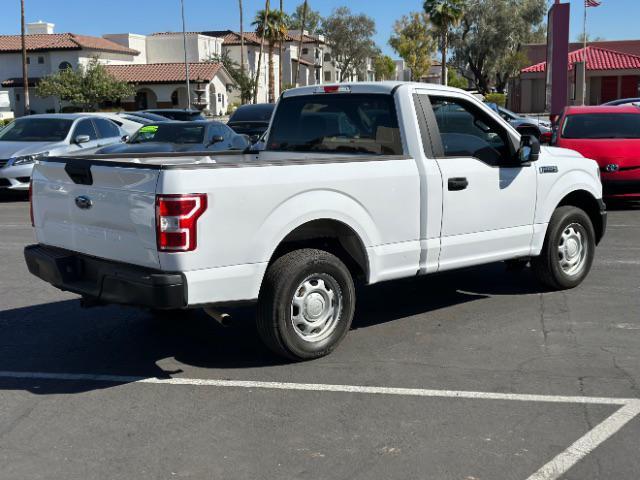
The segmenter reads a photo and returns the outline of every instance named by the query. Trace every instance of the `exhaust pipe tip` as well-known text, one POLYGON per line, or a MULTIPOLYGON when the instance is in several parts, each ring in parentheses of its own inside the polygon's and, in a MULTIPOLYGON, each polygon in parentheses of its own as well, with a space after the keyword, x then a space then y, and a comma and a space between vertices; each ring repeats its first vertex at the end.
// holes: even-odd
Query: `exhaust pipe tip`
POLYGON ((222 312, 211 307, 204 307, 204 311, 207 315, 213 319, 220 325, 224 327, 228 327, 232 324, 233 320, 230 314, 222 312))

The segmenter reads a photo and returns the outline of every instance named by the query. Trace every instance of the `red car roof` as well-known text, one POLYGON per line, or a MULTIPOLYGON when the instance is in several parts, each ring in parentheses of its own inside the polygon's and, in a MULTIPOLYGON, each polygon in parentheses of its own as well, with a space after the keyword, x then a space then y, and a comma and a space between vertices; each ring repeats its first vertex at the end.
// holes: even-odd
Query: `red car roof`
POLYGON ((603 113, 634 114, 640 114, 640 108, 632 105, 612 106, 603 105, 601 106, 573 106, 565 108, 565 114, 568 115, 593 114, 603 113))

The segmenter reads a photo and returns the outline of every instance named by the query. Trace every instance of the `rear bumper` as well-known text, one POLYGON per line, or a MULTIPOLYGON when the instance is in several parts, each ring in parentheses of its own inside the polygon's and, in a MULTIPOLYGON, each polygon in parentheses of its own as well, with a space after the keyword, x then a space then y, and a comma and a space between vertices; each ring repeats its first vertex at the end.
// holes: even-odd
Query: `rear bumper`
POLYGON ((100 303, 111 303, 147 307, 157 309, 174 309, 185 308, 187 304, 187 283, 182 273, 167 273, 143 267, 105 260, 53 247, 41 245, 26 246, 24 253, 29 271, 34 275, 62 290, 73 292, 100 303))

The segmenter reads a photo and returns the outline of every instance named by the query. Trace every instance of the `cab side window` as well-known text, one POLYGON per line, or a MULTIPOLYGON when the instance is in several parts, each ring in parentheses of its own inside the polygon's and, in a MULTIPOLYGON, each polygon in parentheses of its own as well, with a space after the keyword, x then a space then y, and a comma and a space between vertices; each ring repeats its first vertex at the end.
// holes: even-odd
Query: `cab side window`
POLYGON ((497 166, 511 161, 512 154, 510 150, 508 134, 497 122, 479 108, 471 103, 462 99, 455 98, 431 96, 430 99, 443 145, 445 157, 474 157, 488 164, 497 166))
POLYGON ((89 118, 81 121, 76 125, 74 132, 73 137, 74 138, 80 135, 85 135, 89 136, 90 140, 97 140, 97 136, 92 122, 89 118))

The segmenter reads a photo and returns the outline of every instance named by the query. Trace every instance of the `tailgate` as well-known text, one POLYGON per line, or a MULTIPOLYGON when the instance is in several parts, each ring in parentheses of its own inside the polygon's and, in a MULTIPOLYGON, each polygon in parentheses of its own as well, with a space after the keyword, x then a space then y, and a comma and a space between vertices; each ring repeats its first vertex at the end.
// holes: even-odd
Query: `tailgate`
POLYGON ((159 170, 156 166, 110 162, 96 162, 75 158, 71 159, 52 159, 40 163, 34 168, 32 192, 34 219, 37 241, 42 244, 58 247, 101 258, 159 269, 159 260, 156 247, 155 218, 155 193, 159 170))

